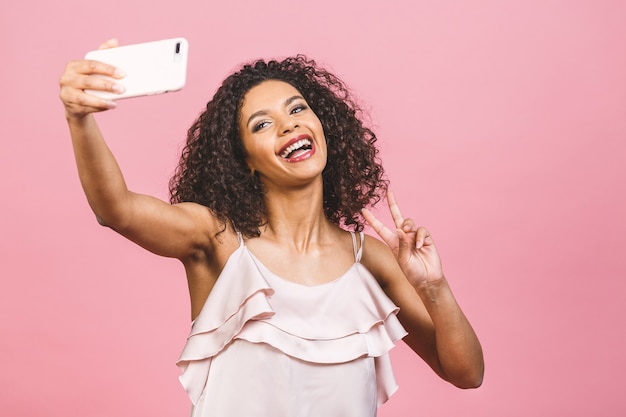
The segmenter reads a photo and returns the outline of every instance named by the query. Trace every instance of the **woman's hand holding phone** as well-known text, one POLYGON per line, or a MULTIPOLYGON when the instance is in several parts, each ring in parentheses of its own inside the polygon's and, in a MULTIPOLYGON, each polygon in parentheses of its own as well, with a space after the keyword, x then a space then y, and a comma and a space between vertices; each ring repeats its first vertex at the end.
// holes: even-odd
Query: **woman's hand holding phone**
POLYGON ((116 39, 112 39, 102 44, 99 49, 87 53, 85 59, 72 61, 68 63, 60 80, 60 97, 65 106, 67 117, 84 115, 117 107, 115 100, 126 98, 158 94, 180 90, 185 86, 188 51, 188 42, 180 37, 119 47, 116 39))
MULTIPOLYGON (((124 92, 124 86, 116 81, 124 78, 125 74, 123 70, 117 68, 113 65, 90 59, 73 60, 67 64, 59 82, 60 86, 60 98, 65 107, 67 117, 82 117, 88 114, 111 109, 117 107, 117 103, 111 99, 107 99, 86 93, 86 89, 117 94, 124 92)), ((117 47, 118 43, 117 39, 111 39, 101 45, 100 50, 108 49, 117 47)))

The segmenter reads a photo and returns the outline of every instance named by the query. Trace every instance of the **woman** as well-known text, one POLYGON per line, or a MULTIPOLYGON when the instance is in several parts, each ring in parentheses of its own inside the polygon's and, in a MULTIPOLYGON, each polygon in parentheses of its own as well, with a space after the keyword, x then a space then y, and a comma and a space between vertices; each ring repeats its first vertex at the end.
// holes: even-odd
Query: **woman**
MULTIPOLYGON (((116 103, 85 94, 85 89, 119 92, 123 88, 97 74, 123 78, 116 69, 103 63, 83 60, 70 62, 60 80, 60 97, 64 104, 82 187, 99 222, 156 254, 180 259, 185 267, 190 292, 193 327, 178 364, 183 371, 181 381, 194 405, 194 416, 376 416, 376 408, 397 389, 387 355, 394 342, 402 338, 441 377, 462 389, 480 386, 484 363, 478 339, 454 298, 441 267, 439 256, 429 232, 402 215, 391 193, 386 198, 397 230, 388 229, 364 207, 378 202, 387 185, 376 157, 375 135, 359 121, 360 111, 341 81, 302 56, 281 61, 256 61, 227 78, 190 130, 180 163, 170 185, 171 203, 127 190, 122 174, 93 117, 93 113, 114 108, 116 103), (386 243, 362 233, 364 218, 386 243)), ((101 47, 118 46, 113 39, 101 47)))

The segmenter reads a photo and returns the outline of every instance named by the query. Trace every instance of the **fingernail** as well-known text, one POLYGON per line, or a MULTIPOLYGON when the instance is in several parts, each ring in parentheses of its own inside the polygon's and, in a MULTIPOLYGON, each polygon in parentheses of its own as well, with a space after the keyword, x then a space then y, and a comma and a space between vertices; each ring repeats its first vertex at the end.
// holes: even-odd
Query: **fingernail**
POLYGON ((115 77, 122 78, 126 76, 126 72, 119 68, 116 68, 114 73, 115 77))
POLYGON ((122 93, 125 91, 125 87, 123 85, 119 84, 114 84, 112 87, 112 91, 116 92, 117 93, 122 93))
POLYGON ((113 109, 117 108, 118 104, 114 101, 108 101, 107 100, 106 105, 108 109, 113 109))

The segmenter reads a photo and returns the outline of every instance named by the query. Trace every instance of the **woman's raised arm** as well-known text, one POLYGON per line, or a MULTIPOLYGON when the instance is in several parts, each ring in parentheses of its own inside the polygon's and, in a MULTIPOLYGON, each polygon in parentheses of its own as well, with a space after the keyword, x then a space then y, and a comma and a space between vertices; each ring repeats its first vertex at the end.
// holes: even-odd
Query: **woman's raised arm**
MULTIPOLYGON (((121 87, 113 81, 99 76, 104 75, 117 79, 123 78, 124 74, 112 66, 94 60, 76 60, 68 63, 60 80, 60 98, 64 105, 80 180, 88 201, 100 224, 107 226, 154 253, 165 256, 183 259, 192 255, 199 250, 205 251, 209 248, 216 221, 207 208, 191 203, 173 205, 156 198, 132 192, 128 189, 119 165, 106 143, 92 113, 114 109, 117 103, 84 93, 86 89, 121 92, 121 87)), ((115 39, 102 44, 101 49, 118 46, 115 39)))

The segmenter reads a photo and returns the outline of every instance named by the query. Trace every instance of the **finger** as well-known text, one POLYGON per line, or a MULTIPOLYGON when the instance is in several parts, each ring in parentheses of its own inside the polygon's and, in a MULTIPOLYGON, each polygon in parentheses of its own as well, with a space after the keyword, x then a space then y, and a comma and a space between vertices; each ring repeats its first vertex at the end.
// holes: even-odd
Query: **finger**
POLYGON ((80 90, 69 88, 62 88, 60 92, 60 97, 68 112, 74 114, 83 114, 117 108, 117 104, 113 101, 104 99, 93 95, 87 94, 80 90))
POLYGON ((416 247, 418 249, 425 245, 432 245, 433 243, 432 239, 429 232, 426 228, 422 227, 417 228, 415 248, 416 247))
POLYGON ((109 76, 113 78, 120 79, 126 76, 125 71, 112 65, 100 61, 94 60, 84 60, 77 63, 77 71, 81 73, 88 74, 97 74, 109 76))
POLYGON ((403 220, 403 221, 400 228, 401 229, 406 233, 413 233, 417 232, 418 228, 414 222, 411 218, 407 218, 403 220))
POLYGON ((406 233, 401 229, 397 229, 396 233, 398 237, 398 259, 402 260, 407 258, 415 247, 415 233, 406 233))
POLYGON ((117 79, 123 78, 126 74, 123 70, 112 65, 95 60, 84 59, 86 60, 79 60, 71 61, 67 64, 64 72, 64 76, 83 75, 95 75, 95 74, 107 76, 117 79))
POLYGON ((81 77, 77 79, 74 85, 77 88, 83 90, 89 90, 110 92, 119 94, 124 92, 125 88, 122 84, 118 83, 111 79, 102 77, 95 75, 97 76, 91 76, 81 77))
POLYGON ((394 195, 392 191, 387 191, 387 199, 391 215, 394 222, 397 228, 401 227, 404 221, 403 216, 397 203, 394 195))
POLYGON ((401 252, 406 250, 411 251, 415 246, 417 228, 414 223, 412 219, 408 218, 403 221, 402 226, 397 228, 396 232, 398 236, 399 240, 399 247, 401 252))
POLYGON ((372 228, 381 238, 385 242, 390 246, 392 245, 396 236, 394 232, 389 229, 367 209, 363 209, 362 212, 363 217, 372 228))
POLYGON ((93 90, 110 92, 115 93, 122 93, 124 90, 124 86, 118 83, 113 79, 95 75, 88 75, 78 74, 74 72, 65 72, 62 76, 59 82, 61 90, 61 98, 64 99, 64 93, 76 94, 80 93, 84 93, 84 90, 93 90))
POLYGON ((108 49, 117 47, 119 44, 118 40, 116 38, 112 38, 108 40, 100 45, 98 49, 102 50, 103 49, 108 49))

